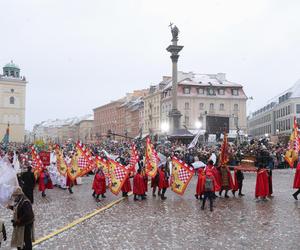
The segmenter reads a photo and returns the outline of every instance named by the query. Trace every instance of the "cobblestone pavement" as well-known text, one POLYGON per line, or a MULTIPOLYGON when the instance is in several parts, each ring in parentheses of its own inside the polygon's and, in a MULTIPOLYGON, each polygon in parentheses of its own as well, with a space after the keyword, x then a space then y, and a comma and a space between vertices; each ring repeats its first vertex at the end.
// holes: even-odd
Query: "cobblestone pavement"
MULTIPOLYGON (((293 191, 291 187, 294 174, 294 170, 278 170, 273 172, 273 180, 274 198, 267 201, 255 201, 254 196, 256 174, 252 173, 245 174, 244 188, 245 198, 218 198, 215 203, 215 207, 212 213, 208 209, 201 211, 199 202, 193 197, 197 178, 194 177, 184 196, 180 197, 168 189, 167 194, 168 199, 164 201, 152 197, 149 192, 147 201, 134 202, 132 197, 63 233, 50 239, 34 248, 37 249, 170 249, 300 249, 300 202, 295 201, 291 195, 293 191)), ((113 200, 119 198, 109 193, 107 200, 96 205, 91 196, 90 183, 92 178, 85 178, 82 186, 76 186, 74 195, 70 195, 65 191, 58 189, 48 191, 47 201, 38 196, 34 207, 36 214, 36 234, 37 238, 45 235, 90 212, 99 206, 103 206, 113 200)), ((11 237, 10 212, 1 210, 0 216, 5 218, 10 237, 11 237)))

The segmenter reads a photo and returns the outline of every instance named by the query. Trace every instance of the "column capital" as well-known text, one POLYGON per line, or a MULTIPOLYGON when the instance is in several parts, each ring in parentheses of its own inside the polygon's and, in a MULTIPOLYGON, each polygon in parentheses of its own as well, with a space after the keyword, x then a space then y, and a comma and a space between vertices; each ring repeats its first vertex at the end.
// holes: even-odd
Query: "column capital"
POLYGON ((179 56, 178 54, 173 54, 169 57, 171 58, 173 63, 176 62, 177 64, 179 56))

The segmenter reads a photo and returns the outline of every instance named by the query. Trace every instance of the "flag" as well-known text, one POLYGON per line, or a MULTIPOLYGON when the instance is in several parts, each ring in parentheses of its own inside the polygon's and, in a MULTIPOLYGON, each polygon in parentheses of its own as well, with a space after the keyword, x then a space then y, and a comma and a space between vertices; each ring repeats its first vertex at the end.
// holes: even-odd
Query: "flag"
POLYGON ((189 183, 192 178, 194 173, 194 169, 193 168, 188 166, 187 164, 173 156, 172 161, 172 165, 171 184, 171 190, 180 195, 183 195, 189 183))
POLYGON ((224 136, 221 148, 220 156, 219 161, 219 165, 226 165, 228 163, 229 159, 229 149, 227 133, 224 133, 224 136))
POLYGON ((43 165, 42 160, 41 160, 39 155, 34 145, 33 147, 32 145, 31 149, 32 165, 32 169, 36 178, 37 178, 39 174, 42 170, 44 166, 43 165))
POLYGON ((295 167, 294 166, 294 162, 298 160, 299 145, 299 141, 298 128, 296 117, 294 117, 294 121, 293 130, 291 134, 288 146, 288 149, 285 154, 285 159, 291 168, 295 167))
POLYGON ((121 164, 111 159, 108 159, 108 165, 110 178, 110 182, 109 185, 110 189, 113 194, 118 195, 125 181, 128 176, 129 172, 128 168, 127 168, 121 164))
POLYGON ((71 160, 71 162, 67 169, 67 174, 69 178, 70 178, 72 182, 73 181, 78 177, 80 177, 82 172, 78 165, 76 156, 74 155, 71 160))
POLYGON ((131 156, 129 164, 131 172, 135 173, 136 167, 135 169, 137 162, 138 164, 139 158, 139 157, 137 149, 135 144, 133 143, 131 146, 131 156))
POLYGON ((74 156, 72 157, 74 158, 73 163, 78 165, 77 166, 80 168, 81 172, 80 175, 82 176, 89 172, 94 168, 96 167, 96 165, 88 148, 80 142, 79 141, 76 145, 76 152, 74 156))
POLYGON ((106 160, 106 159, 99 156, 96 156, 95 161, 96 167, 100 168, 100 166, 102 166, 104 174, 105 174, 106 178, 108 178, 110 184, 110 178, 109 167, 108 160, 106 160))
POLYGON ((59 147, 58 145, 55 150, 56 160, 57 169, 60 174, 64 176, 66 176, 67 173, 68 167, 67 163, 66 163, 62 152, 60 148, 59 147))
POLYGON ((8 145, 9 141, 9 134, 10 128, 9 130, 10 127, 9 122, 8 124, 5 135, 4 136, 2 140, 2 142, 5 146, 6 147, 8 145))
POLYGON ((203 130, 199 130, 199 131, 190 144, 189 143, 188 149, 194 148, 196 146, 202 131, 203 130))
POLYGON ((155 177, 156 174, 158 169, 159 163, 159 159, 157 154, 152 143, 151 142, 149 137, 147 137, 146 142, 146 167, 146 174, 151 177, 155 177))

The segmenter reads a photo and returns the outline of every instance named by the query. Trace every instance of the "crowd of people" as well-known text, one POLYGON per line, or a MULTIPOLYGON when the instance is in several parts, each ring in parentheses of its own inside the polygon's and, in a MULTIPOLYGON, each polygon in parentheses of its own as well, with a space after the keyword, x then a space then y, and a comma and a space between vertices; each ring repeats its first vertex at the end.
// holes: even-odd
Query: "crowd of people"
MULTIPOLYGON (((215 198, 223 196, 228 199, 230 190, 233 196, 238 192, 238 196, 242 197, 244 175, 242 169, 235 167, 233 176, 230 169, 234 166, 239 166, 245 157, 254 157, 253 166, 256 166, 257 177, 255 191, 255 197, 264 200, 272 195, 273 191, 272 184, 272 170, 279 167, 282 162, 282 158, 285 152, 285 147, 279 144, 276 145, 254 141, 246 145, 237 146, 233 144, 228 148, 229 160, 227 164, 220 163, 220 146, 202 146, 189 149, 187 145, 174 142, 155 143, 155 147, 160 161, 156 175, 151 178, 147 176, 144 156, 145 146, 143 142, 137 140, 138 161, 135 169, 131 169, 121 189, 123 197, 127 197, 132 190, 134 201, 147 199, 148 187, 148 181, 151 181, 151 189, 153 197, 159 196, 162 201, 167 199, 166 192, 170 185, 170 180, 172 173, 172 156, 192 166, 200 161, 204 165, 194 170, 197 177, 197 183, 194 197, 202 201, 201 209, 205 209, 205 203, 209 199, 209 207, 212 212, 215 198)), ((81 179, 73 180, 67 175, 63 176, 58 172, 53 149, 47 148, 51 153, 50 166, 44 166, 38 173, 34 172, 31 158, 30 145, 22 144, 13 144, 0 151, 1 162, 5 159, 16 172, 20 187, 16 188, 12 194, 12 201, 7 207, 14 211, 12 222, 14 230, 11 246, 21 249, 31 249, 32 245, 34 226, 34 213, 32 207, 34 200, 34 188, 37 183, 42 196, 46 197, 46 190, 56 187, 67 189, 72 196, 74 185, 80 184, 81 179)), ((131 142, 106 141, 100 144, 90 144, 86 145, 93 157, 100 156, 104 158, 111 158, 125 166, 130 164, 131 154, 131 142)), ((107 186, 107 178, 102 166, 100 166, 89 173, 93 175, 92 190, 91 194, 96 202, 106 198, 107 186)), ((61 146, 65 160, 69 164, 75 151, 74 144, 69 142, 61 146)), ((294 188, 298 190, 292 196, 297 200, 300 193, 300 163, 297 167, 294 182, 294 188)), ((0 242, 7 238, 4 224, 0 219, 0 242)))

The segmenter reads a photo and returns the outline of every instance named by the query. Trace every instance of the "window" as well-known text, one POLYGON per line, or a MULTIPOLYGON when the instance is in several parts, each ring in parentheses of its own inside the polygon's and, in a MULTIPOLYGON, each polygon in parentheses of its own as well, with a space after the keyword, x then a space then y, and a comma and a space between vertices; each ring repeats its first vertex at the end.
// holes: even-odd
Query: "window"
POLYGON ((187 101, 185 104, 185 110, 189 110, 189 103, 187 101))
POLYGON ((234 111, 238 111, 238 104, 234 104, 234 111))
POLYGON ((14 97, 10 97, 9 101, 10 103, 11 104, 15 104, 15 98, 14 97))
POLYGON ((200 94, 204 94, 204 88, 197 88, 197 93, 200 94))
POLYGON ((212 103, 210 103, 210 109, 211 111, 214 110, 214 104, 212 103))
POLYGON ((219 89, 218 94, 221 95, 225 95, 225 90, 223 89, 219 89))
POLYGON ((210 95, 215 95, 215 90, 213 88, 210 88, 207 90, 207 94, 210 95))
POLYGON ((220 110, 223 111, 224 109, 224 104, 222 102, 220 105, 220 110))
POLYGON ((234 126, 238 127, 238 117, 234 117, 234 126))
POLYGON ((188 126, 189 126, 189 116, 185 116, 185 125, 188 126))
POLYGON ((190 94, 190 88, 188 87, 184 87, 183 92, 185 94, 190 94))
POLYGON ((16 77, 19 77, 19 72, 16 72, 16 77))
POLYGON ((300 104, 296 104, 296 113, 300 113, 300 104))
POLYGON ((202 110, 204 109, 204 103, 200 103, 199 105, 199 109, 202 110))
POLYGON ((5 71, 5 76, 9 76, 9 71, 5 71))
POLYGON ((232 89, 232 95, 237 96, 239 95, 238 89, 232 89))
POLYGON ((11 93, 14 93, 14 89, 11 89, 11 93))

